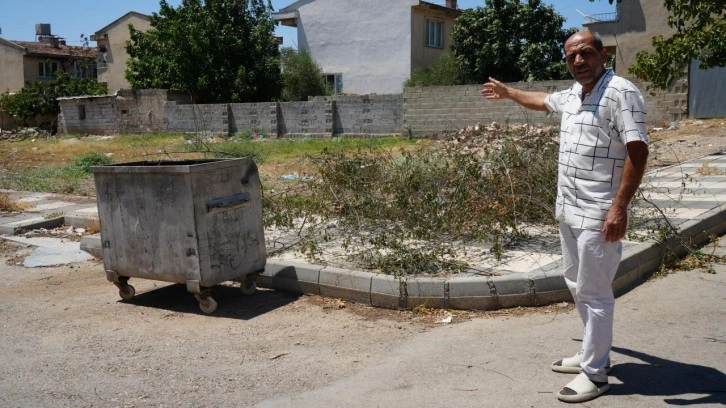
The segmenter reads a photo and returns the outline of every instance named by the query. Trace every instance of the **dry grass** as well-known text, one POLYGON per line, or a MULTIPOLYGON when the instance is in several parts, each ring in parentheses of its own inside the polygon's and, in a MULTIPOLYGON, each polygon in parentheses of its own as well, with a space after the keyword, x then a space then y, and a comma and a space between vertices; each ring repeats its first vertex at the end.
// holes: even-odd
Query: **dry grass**
POLYGON ((7 193, 0 193, 0 211, 15 212, 21 212, 33 206, 29 203, 16 201, 7 193))

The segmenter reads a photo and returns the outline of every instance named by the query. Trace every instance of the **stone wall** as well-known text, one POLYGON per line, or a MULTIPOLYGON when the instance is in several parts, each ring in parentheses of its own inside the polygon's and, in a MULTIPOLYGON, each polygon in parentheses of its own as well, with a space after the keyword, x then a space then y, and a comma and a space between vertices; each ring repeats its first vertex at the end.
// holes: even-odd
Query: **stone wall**
MULTIPOLYGON (((242 132, 260 133, 267 137, 359 137, 398 134, 427 136, 450 132, 478 123, 502 122, 559 124, 559 116, 525 109, 510 101, 489 101, 481 97, 481 85, 462 86, 405 88, 404 94, 314 97, 308 101, 275 103, 193 104, 188 98, 163 90, 119 91, 116 95, 92 97, 61 98, 60 129, 66 133, 110 134, 156 132, 209 133, 227 136, 242 132)), ((649 126, 662 126, 685 117, 687 112, 688 88, 687 80, 675 81, 668 91, 650 91, 645 84, 635 82, 646 98, 649 126)), ((515 87, 526 90, 549 92, 565 89, 573 84, 571 80, 514 83, 515 87)))

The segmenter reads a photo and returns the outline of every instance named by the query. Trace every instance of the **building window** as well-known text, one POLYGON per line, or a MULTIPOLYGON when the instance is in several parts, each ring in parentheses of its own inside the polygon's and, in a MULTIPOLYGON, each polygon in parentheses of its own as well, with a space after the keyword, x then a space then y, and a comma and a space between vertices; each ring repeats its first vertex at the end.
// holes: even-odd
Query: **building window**
POLYGON ((74 76, 79 79, 97 79, 97 65, 95 61, 87 60, 81 61, 73 61, 73 68, 74 76))
POLYGON ((330 94, 343 94, 343 85, 342 74, 324 74, 324 81, 326 89, 330 94))
POLYGON ((53 74, 58 70, 58 62, 42 61, 39 64, 39 78, 52 78, 53 74))
POLYGON ((443 48, 443 21, 440 20, 426 19, 426 46, 439 48, 443 48))

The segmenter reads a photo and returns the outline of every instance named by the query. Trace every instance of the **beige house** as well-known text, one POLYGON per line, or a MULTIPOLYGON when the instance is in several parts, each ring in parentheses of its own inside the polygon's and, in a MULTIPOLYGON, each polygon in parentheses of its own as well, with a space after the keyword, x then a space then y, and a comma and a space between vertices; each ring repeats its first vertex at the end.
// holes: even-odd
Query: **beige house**
POLYGON ((68 46, 64 39, 50 34, 50 24, 36 24, 37 42, 15 41, 0 38, 0 93, 15 92, 20 91, 27 84, 37 81, 51 80, 54 72, 61 71, 70 73, 80 78, 96 78, 96 60, 99 52, 94 48, 79 46, 68 46))
POLYGON ((455 0, 441 0, 439 4, 418 0, 377 0, 355 1, 325 0, 299 0, 273 14, 273 19, 284 25, 297 28, 297 48, 307 50, 323 70, 328 85, 335 94, 389 94, 402 92, 404 83, 416 69, 429 67, 448 51, 454 22, 461 13, 455 0))
POLYGON ((662 1, 644 0, 625 0, 617 4, 617 13, 588 16, 583 23, 583 27, 590 31, 599 33, 610 55, 614 55, 614 69, 620 75, 628 76, 627 69, 636 62, 636 53, 643 50, 652 51, 652 38, 657 35, 670 36, 676 31, 667 25, 667 21, 669 14, 662 1))
POLYGON ((89 39, 96 41, 99 54, 98 67, 98 82, 106 82, 109 93, 113 94, 119 89, 127 89, 131 86, 125 78, 126 63, 129 57, 125 48, 127 43, 130 39, 129 25, 133 26, 136 30, 145 31, 151 27, 149 16, 133 11, 131 11, 106 26, 95 32, 89 39))

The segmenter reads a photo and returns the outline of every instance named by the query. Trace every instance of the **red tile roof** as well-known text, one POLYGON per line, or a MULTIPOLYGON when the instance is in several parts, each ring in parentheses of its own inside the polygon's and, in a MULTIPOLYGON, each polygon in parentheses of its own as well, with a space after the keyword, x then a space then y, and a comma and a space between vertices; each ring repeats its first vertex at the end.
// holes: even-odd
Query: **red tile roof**
POLYGON ((92 47, 59 45, 55 47, 46 42, 10 41, 26 49, 27 54, 42 57, 73 57, 90 58, 94 59, 98 57, 99 53, 98 49, 92 47))

